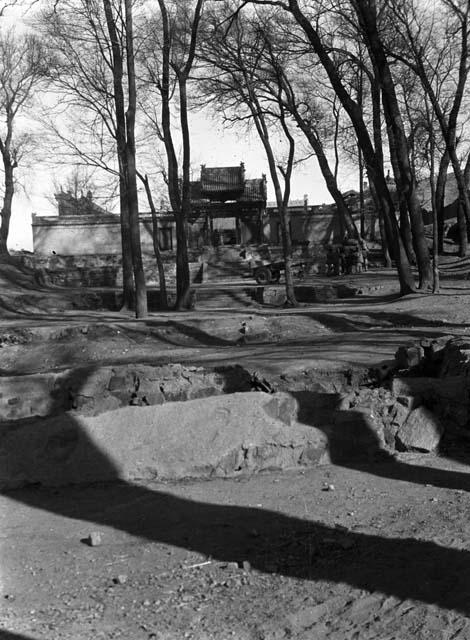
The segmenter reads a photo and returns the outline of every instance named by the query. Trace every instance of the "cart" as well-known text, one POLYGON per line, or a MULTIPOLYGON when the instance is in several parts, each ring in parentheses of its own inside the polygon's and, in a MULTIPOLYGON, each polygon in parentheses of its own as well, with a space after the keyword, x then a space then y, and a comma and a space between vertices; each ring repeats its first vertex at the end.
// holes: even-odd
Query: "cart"
MULTIPOLYGON (((256 261, 256 262, 252 269, 253 276, 258 284, 263 285, 268 285, 280 282, 281 272, 285 270, 285 261, 275 261, 271 262, 267 261, 256 261)), ((299 271, 295 274, 297 278, 304 278, 304 267, 310 263, 306 262, 292 263, 293 268, 299 267, 299 271)))

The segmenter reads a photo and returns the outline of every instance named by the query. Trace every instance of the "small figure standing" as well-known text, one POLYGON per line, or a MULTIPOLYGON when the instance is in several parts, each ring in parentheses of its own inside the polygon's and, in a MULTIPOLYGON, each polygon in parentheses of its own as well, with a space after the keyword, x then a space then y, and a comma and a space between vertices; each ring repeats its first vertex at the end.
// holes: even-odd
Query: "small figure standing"
POLYGON ((368 271, 368 253, 369 251, 368 246, 365 240, 362 240, 362 245, 363 265, 363 271, 368 271))
POLYGON ((239 331, 240 336, 237 342, 237 345, 240 346, 247 344, 247 335, 249 331, 249 328, 246 322, 242 322, 239 331))

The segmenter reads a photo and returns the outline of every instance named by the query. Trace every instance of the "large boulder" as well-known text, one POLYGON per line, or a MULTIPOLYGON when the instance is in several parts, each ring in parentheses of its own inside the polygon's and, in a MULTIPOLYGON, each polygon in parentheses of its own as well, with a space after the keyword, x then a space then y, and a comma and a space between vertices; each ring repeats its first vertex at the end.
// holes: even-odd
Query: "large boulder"
POLYGON ((437 416, 424 406, 420 406, 410 412, 406 420, 397 432, 396 437, 397 448, 404 450, 417 450, 429 452, 436 450, 438 446, 444 430, 443 426, 437 416))
POLYGON ((152 406, 129 406, 95 416, 85 416, 72 412, 49 418, 0 426, 0 487, 13 488, 33 483, 55 486, 68 484, 119 479, 130 480, 175 479, 189 477, 231 476, 273 468, 279 469, 328 461, 327 438, 320 430, 297 422, 297 403, 288 393, 271 394, 247 392, 152 406))

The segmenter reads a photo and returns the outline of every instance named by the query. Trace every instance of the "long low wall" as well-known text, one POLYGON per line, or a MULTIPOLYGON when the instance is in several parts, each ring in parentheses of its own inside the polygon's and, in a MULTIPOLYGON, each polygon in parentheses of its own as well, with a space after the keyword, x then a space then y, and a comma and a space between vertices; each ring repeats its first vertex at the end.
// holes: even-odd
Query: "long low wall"
MULTIPOLYGON (((122 287, 122 260, 121 255, 115 254, 85 255, 56 255, 48 256, 32 254, 24 255, 20 256, 24 265, 35 270, 39 281, 45 284, 73 287, 122 287)), ((148 254, 143 254, 143 263, 147 286, 159 286, 159 280, 155 257, 148 254)), ((164 258, 164 269, 167 283, 170 287, 176 283, 176 265, 174 252, 167 252, 164 258)), ((191 282, 202 282, 203 274, 203 265, 198 255, 191 255, 189 263, 191 282)))
MULTIPOLYGON (((45 256, 58 255, 67 256, 96 255, 102 254, 111 255, 121 254, 122 250, 120 216, 113 214, 104 214, 97 216, 90 215, 58 216, 33 216, 32 226, 34 254, 45 256)), ((144 253, 153 253, 153 227, 151 214, 140 214, 140 232, 142 249, 144 253)), ((159 224, 160 236, 165 239, 167 249, 171 250, 175 248, 176 239, 174 217, 171 213, 159 217, 159 224)), ((201 240, 200 225, 196 223, 188 227, 188 240, 189 246, 198 246, 201 240)))
MULTIPOLYGON (((46 283, 62 286, 79 287, 122 287, 122 261, 120 253, 111 253, 71 255, 45 254, 36 253, 34 254, 22 254, 21 259, 24 265, 37 271, 38 277, 46 283)), ((227 246, 225 247, 206 247, 188 252, 191 281, 196 283, 206 281, 223 281, 234 277, 238 278, 249 275, 249 265, 240 256, 241 246, 227 246)), ((325 249, 320 244, 312 247, 300 247, 294 251, 294 260, 310 262, 309 272, 323 272, 325 261, 325 249)), ((158 273, 152 245, 150 250, 143 246, 143 260, 147 286, 159 287, 158 273)), ((165 251, 162 256, 168 286, 174 286, 176 281, 176 257, 174 251, 165 251)), ((268 252, 272 260, 282 260, 282 249, 278 246, 271 246, 268 252)))

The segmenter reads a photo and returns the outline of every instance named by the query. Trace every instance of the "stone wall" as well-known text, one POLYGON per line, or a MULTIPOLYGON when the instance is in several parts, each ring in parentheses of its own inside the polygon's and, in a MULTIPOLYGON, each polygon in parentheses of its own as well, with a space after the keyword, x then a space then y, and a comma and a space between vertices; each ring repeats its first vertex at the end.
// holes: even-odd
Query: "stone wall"
MULTIPOLYGON (((26 267, 34 269, 37 273, 37 278, 40 283, 71 287, 122 287, 122 262, 121 255, 117 254, 81 255, 48 255, 22 254, 20 257, 22 262, 26 267)), ((143 259, 147 285, 151 287, 159 287, 158 272, 154 255, 144 254, 143 259)), ((165 252, 163 258, 167 285, 172 286, 176 283, 175 252, 165 252)), ((201 281, 203 268, 198 253, 190 252, 190 273, 192 282, 201 281)))
MULTIPOLYGON (((120 253, 68 255, 34 253, 36 254, 21 254, 20 258, 25 266, 38 271, 38 279, 45 284, 75 287, 122 287, 122 262, 120 253)), ((249 263, 240 257, 241 246, 222 246, 217 248, 205 247, 189 251, 191 281, 195 283, 205 281, 224 281, 228 279, 246 277, 250 275, 249 263)), ((307 272, 314 273, 323 272, 325 263, 325 250, 321 244, 309 247, 297 247, 293 254, 295 262, 308 261, 307 272)), ((148 286, 159 287, 158 273, 152 245, 150 252, 143 251, 144 269, 148 286)), ((176 256, 174 251, 164 251, 162 257, 168 286, 174 286, 176 279, 176 256)), ((282 249, 278 246, 270 246, 269 251, 270 260, 282 260, 282 249)))

